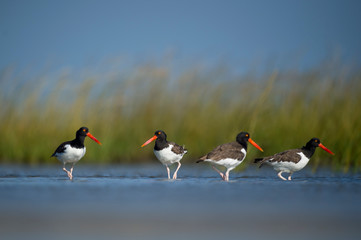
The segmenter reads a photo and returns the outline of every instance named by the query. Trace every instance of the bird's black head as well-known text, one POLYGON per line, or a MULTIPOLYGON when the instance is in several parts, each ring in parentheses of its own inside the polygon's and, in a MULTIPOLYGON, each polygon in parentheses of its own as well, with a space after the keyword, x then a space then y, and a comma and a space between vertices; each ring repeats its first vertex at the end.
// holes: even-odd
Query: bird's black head
POLYGON ((247 142, 249 142, 259 150, 263 152, 263 149, 256 143, 250 138, 250 134, 247 132, 241 132, 237 135, 236 140, 237 142, 243 146, 246 151, 247 149, 247 142))
POLYGON ((102 144, 91 134, 90 133, 88 128, 86 127, 81 127, 76 133, 76 139, 82 143, 83 143, 86 136, 87 136, 100 145, 102 144))
POLYGON ((317 147, 319 147, 326 151, 327 152, 333 155, 334 155, 334 153, 328 149, 321 143, 320 139, 316 138, 313 138, 309 141, 308 141, 305 147, 302 147, 305 149, 311 151, 312 154, 310 155, 312 156, 313 153, 317 147))
POLYGON ((145 142, 141 147, 143 147, 147 145, 151 142, 155 140, 156 140, 156 142, 155 146, 156 146, 160 144, 164 144, 162 145, 166 144, 166 140, 167 136, 164 131, 160 130, 157 130, 154 134, 154 136, 145 142))
POLYGON ((166 140, 167 138, 167 136, 165 132, 161 130, 157 130, 154 134, 157 138, 157 139, 162 140, 166 140))
POLYGON ((246 143, 250 137, 250 134, 247 132, 241 132, 237 135, 236 140, 237 142, 241 144, 244 143, 246 143))
POLYGON ((88 132, 89 134, 89 129, 86 127, 81 127, 76 133, 77 138, 79 136, 80 137, 81 136, 85 136, 83 137, 87 136, 88 132))
POLYGON ((320 139, 316 138, 312 138, 311 140, 307 142, 306 147, 313 148, 314 148, 318 147, 321 142, 320 139))

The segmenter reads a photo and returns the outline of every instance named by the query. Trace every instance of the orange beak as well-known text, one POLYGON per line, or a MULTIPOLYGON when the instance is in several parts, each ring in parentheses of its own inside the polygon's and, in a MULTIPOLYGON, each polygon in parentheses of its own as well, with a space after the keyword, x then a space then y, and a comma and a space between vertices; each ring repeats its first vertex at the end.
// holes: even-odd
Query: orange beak
POLYGON ((333 155, 334 155, 334 153, 328 149, 322 144, 320 143, 321 144, 317 145, 327 152, 333 155))
POLYGON ((249 142, 258 149, 263 152, 263 149, 250 138, 249 137, 248 142, 249 142))
POLYGON ((87 133, 87 136, 93 140, 100 145, 102 145, 96 138, 89 133, 87 133))
POLYGON ((154 136, 145 142, 141 147, 143 147, 153 141, 157 139, 157 137, 155 134, 154 136))

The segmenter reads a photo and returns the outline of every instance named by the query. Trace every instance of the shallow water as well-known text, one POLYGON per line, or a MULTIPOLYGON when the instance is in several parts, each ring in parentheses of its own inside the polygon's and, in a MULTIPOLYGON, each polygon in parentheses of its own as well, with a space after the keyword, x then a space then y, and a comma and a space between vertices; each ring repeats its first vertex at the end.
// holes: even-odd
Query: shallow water
POLYGON ((334 173, 324 169, 313 173, 308 169, 295 173, 291 182, 281 181, 274 171, 268 168, 257 169, 253 166, 242 172, 231 172, 229 183, 221 181, 219 175, 206 165, 195 164, 181 167, 178 175, 179 180, 166 180, 166 169, 160 165, 108 166, 89 166, 80 164, 75 167, 73 181, 68 180, 60 165, 38 167, 18 166, 0 166, 0 227, 1 239, 166 239, 216 239, 231 238, 258 239, 262 238, 273 239, 303 239, 307 238, 330 239, 357 239, 361 234, 361 175, 334 173))

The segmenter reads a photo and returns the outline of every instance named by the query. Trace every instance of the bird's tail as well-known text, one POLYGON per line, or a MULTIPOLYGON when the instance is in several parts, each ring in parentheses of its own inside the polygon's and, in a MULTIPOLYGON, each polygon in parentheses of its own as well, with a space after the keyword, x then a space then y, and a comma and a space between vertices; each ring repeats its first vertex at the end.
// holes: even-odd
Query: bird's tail
POLYGON ((196 161, 196 163, 199 163, 205 161, 207 159, 207 155, 205 155, 201 157, 200 156, 199 160, 196 161))
POLYGON ((263 165, 263 162, 264 158, 255 158, 254 161, 254 163, 257 163, 261 162, 260 166, 259 167, 260 169, 263 165))
POLYGON ((184 147, 186 146, 184 145, 182 146, 184 150, 184 154, 187 154, 188 150, 184 147))
POLYGON ((254 161, 254 163, 257 163, 263 160, 263 158, 255 158, 254 161))

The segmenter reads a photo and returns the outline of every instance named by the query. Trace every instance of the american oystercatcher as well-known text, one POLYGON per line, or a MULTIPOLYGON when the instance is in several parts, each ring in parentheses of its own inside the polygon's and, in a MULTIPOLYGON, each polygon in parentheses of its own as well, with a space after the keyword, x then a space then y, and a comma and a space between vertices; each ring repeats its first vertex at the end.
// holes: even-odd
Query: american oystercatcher
POLYGON ((167 140, 167 136, 165 132, 161 130, 159 130, 155 132, 153 137, 146 141, 141 147, 143 147, 155 140, 154 151, 154 153, 158 160, 166 167, 168 175, 168 179, 170 179, 170 172, 169 165, 171 165, 178 162, 178 166, 173 175, 173 179, 177 179, 177 173, 181 165, 180 161, 184 155, 185 154, 187 153, 187 149, 173 142, 168 142, 167 140))
POLYGON ((335 154, 332 152, 323 145, 318 138, 312 138, 306 145, 301 148, 297 149, 293 149, 284 151, 285 152, 278 153, 272 156, 261 158, 257 158, 253 161, 256 163, 260 163, 261 168, 263 164, 267 164, 273 167, 277 171, 279 171, 278 176, 280 178, 283 180, 287 180, 287 179, 282 176, 282 173, 285 172, 289 173, 288 179, 291 180, 291 176, 293 172, 298 171, 304 168, 307 164, 314 153, 317 147, 320 147, 327 152, 333 155, 335 154))
POLYGON ((67 174, 71 181, 73 177, 72 174, 74 166, 75 162, 76 163, 85 155, 86 149, 84 145, 84 141, 86 136, 90 137, 90 138, 96 142, 101 145, 101 144, 95 137, 90 134, 88 128, 86 127, 81 127, 76 133, 76 137, 74 140, 65 142, 59 145, 57 149, 55 151, 51 156, 51 157, 55 157, 60 161, 63 163, 63 169, 67 174), (67 170, 65 165, 68 163, 72 164, 71 165, 71 167, 70 171, 67 170))
POLYGON ((209 153, 201 157, 196 163, 203 162, 209 162, 214 170, 218 172, 224 181, 229 181, 229 172, 239 165, 245 159, 247 151, 247 141, 249 142, 258 149, 263 152, 262 148, 255 143, 250 137, 250 134, 246 132, 240 132, 237 136, 235 142, 228 143, 217 146, 216 148, 209 153), (224 174, 218 169, 214 166, 222 166, 226 168, 226 172, 224 174))

